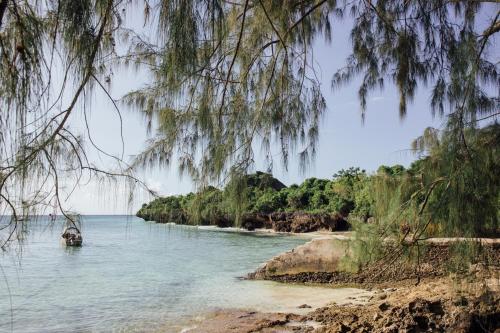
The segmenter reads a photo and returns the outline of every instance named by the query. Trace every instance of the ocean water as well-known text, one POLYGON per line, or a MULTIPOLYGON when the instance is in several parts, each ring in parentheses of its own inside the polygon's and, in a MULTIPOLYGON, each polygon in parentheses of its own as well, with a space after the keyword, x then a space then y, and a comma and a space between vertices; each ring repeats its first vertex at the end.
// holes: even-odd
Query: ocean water
POLYGON ((83 231, 84 243, 81 248, 66 248, 59 243, 62 226, 61 222, 49 227, 44 220, 30 222, 28 235, 20 251, 12 250, 0 256, 0 261, 3 278, 0 278, 0 332, 146 332, 151 331, 176 332, 188 325, 191 318, 216 308, 248 307, 261 301, 262 290, 273 292, 272 284, 238 279, 272 256, 306 242, 303 238, 222 231, 185 226, 158 224, 147 222, 132 216, 88 216, 83 218, 83 231))
POLYGON ((202 324, 203 316, 216 309, 231 308, 244 308, 265 311, 296 311, 298 305, 305 303, 321 307, 330 301, 349 302, 352 297, 364 293, 360 290, 324 288, 282 284, 265 281, 246 281, 239 278, 254 270, 262 263, 274 256, 306 242, 307 238, 294 236, 270 234, 265 235, 245 232, 227 232, 220 229, 152 223, 132 216, 85 216, 82 229, 84 240, 82 248, 63 247, 60 243, 62 220, 51 226, 42 219, 29 223, 29 233, 20 251, 11 250, 0 255, 0 322, 0 332, 181 332, 184 328, 202 324))

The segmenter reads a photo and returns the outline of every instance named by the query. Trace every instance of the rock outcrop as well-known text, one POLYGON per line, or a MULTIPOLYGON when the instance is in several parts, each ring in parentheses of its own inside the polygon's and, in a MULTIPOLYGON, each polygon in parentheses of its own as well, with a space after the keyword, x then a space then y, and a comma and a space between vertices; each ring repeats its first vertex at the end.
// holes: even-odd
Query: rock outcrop
MULTIPOLYGON (((429 240, 419 248, 419 263, 418 268, 415 262, 411 262, 395 247, 387 244, 383 258, 379 260, 363 266, 356 272, 348 271, 345 265, 341 265, 345 258, 349 251, 346 240, 349 236, 333 235, 315 239, 307 243, 275 257, 263 264, 254 272, 247 275, 251 279, 260 279, 284 282, 317 283, 325 283, 341 285, 350 284, 362 284, 366 285, 397 282, 413 279, 444 276, 449 271, 449 267, 453 254, 450 245, 457 240, 451 239, 444 241, 443 239, 429 240)), ((496 242, 486 239, 483 243, 483 256, 491 263, 500 263, 500 241, 496 242)))
POLYGON ((338 272, 340 260, 345 256, 347 249, 346 242, 341 240, 346 238, 338 235, 336 240, 330 237, 314 239, 307 243, 275 257, 265 263, 254 272, 248 276, 253 279, 261 279, 278 280, 284 276, 291 276, 298 275, 310 272, 323 273, 338 272))
MULTIPOLYGON (((244 214, 241 218, 241 227, 250 231, 257 229, 271 229, 277 232, 283 232, 304 233, 318 231, 345 231, 349 229, 349 224, 341 214, 293 212, 274 212, 269 214, 261 213, 250 213, 244 214)), ((190 224, 188 216, 180 210, 176 211, 170 211, 166 213, 161 212, 149 213, 146 211, 138 211, 137 216, 148 221, 154 221, 160 223, 174 222, 180 224, 190 224)), ((234 226, 234 219, 227 215, 217 215, 207 219, 202 219, 198 221, 200 225, 215 225, 222 228, 234 226)))
POLYGON ((323 323, 322 327, 315 331, 319 333, 348 332, 458 332, 462 333, 483 332, 497 332, 500 324, 500 310, 498 293, 492 294, 484 294, 479 297, 469 298, 466 305, 455 304, 449 299, 439 298, 430 300, 421 298, 415 298, 398 302, 394 304, 385 302, 386 306, 382 310, 376 303, 369 306, 334 306, 317 309, 306 318, 323 323))
MULTIPOLYGON (((203 323, 188 332, 218 333, 223 332, 241 333, 252 332, 270 333, 275 332, 291 333, 296 332, 334 333, 345 332, 359 333, 378 332, 384 333, 411 332, 456 332, 463 333, 486 332, 497 332, 500 325, 500 294, 493 284, 485 290, 484 286, 477 289, 468 287, 457 294, 457 283, 445 278, 432 278, 424 281, 416 286, 412 283, 395 288, 375 289, 373 295, 367 302, 339 304, 332 303, 324 307, 313 309, 306 314, 282 313, 263 313, 252 311, 233 310, 219 311, 210 317, 203 319, 203 323)), ((308 308, 305 304, 300 307, 308 308)))
POLYGON ((292 212, 276 212, 268 214, 258 213, 245 214, 242 218, 241 226, 248 230, 253 230, 261 228, 268 229, 272 229, 278 232, 285 232, 304 233, 324 230, 325 231, 345 231, 349 229, 349 224, 342 215, 338 214, 316 213, 292 212))

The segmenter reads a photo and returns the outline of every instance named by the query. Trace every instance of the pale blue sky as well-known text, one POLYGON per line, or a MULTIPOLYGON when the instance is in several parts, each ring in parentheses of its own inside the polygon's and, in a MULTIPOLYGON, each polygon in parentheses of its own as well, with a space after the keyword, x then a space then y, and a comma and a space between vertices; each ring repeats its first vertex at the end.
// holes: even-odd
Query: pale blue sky
MULTIPOLYGON (((333 24, 333 38, 330 46, 319 40, 314 47, 314 55, 318 64, 322 90, 327 104, 327 110, 321 126, 317 157, 314 164, 305 173, 301 173, 292 155, 288 173, 277 162, 273 171, 274 175, 286 184, 299 183, 308 177, 329 178, 339 169, 357 166, 372 172, 382 164, 390 165, 397 164, 409 165, 415 158, 408 150, 412 140, 421 134, 427 126, 441 127, 445 119, 433 118, 429 109, 429 89, 420 87, 413 103, 409 105, 407 116, 403 121, 398 118, 398 97, 394 85, 387 84, 384 91, 376 92, 371 95, 368 102, 368 109, 365 124, 361 123, 359 103, 357 97, 357 81, 334 92, 330 89, 330 81, 335 71, 342 67, 350 49, 349 34, 350 24, 333 24)), ((142 202, 148 201, 147 197, 141 196, 131 205, 126 205, 126 193, 90 184, 77 190, 67 204, 73 209, 86 214, 114 214, 135 212, 142 202)), ((116 113, 112 108, 112 104, 101 93, 97 93, 91 105, 90 125, 94 141, 107 151, 119 154, 121 149, 121 143, 116 113)), ((193 185, 188 178, 179 178, 175 162, 170 169, 144 172, 141 176, 154 189, 163 195, 186 193, 193 190, 193 185)), ((143 147, 147 137, 144 123, 140 116, 135 112, 122 108, 124 126, 125 156, 137 154, 143 147)), ((144 73, 123 72, 115 74, 111 91, 115 99, 147 82, 148 78, 144 73)), ((80 115, 72 120, 77 128, 82 119, 80 115)))

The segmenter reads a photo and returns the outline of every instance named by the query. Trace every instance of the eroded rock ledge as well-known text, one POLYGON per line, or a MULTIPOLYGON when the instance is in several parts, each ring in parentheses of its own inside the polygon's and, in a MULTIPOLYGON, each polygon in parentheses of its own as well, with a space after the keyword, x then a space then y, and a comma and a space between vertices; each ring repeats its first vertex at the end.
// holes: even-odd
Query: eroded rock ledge
MULTIPOLYGON (((303 233, 319 231, 345 231, 349 229, 349 224, 343 215, 337 213, 333 214, 325 213, 309 213, 297 211, 298 212, 275 212, 267 214, 265 213, 246 213, 241 218, 241 227, 250 231, 257 229, 270 229, 279 232, 284 232, 303 233)), ((143 212, 138 212, 137 216, 147 221, 154 221, 158 223, 165 223, 172 222, 180 224, 191 224, 188 218, 185 214, 180 213, 176 215, 157 213, 151 215, 143 212)), ((215 225, 222 228, 230 227, 234 225, 234 220, 225 215, 219 215, 211 218, 211 220, 203 220, 197 221, 202 225, 215 225)))
POLYGON ((278 232, 288 232, 301 233, 325 230, 326 231, 344 231, 349 229, 349 224, 342 215, 338 214, 316 213, 292 212, 275 212, 270 214, 256 213, 245 214, 242 218, 241 226, 248 230, 263 229, 271 229, 278 232))
POLYGON ((245 333, 252 332, 269 333, 274 332, 293 333, 345 333, 350 332, 357 333, 380 332, 390 333, 405 332, 456 332, 463 333, 486 332, 497 332, 500 324, 500 296, 497 289, 473 288, 469 286, 458 293, 456 284, 446 278, 426 279, 417 286, 412 284, 384 290, 377 290, 371 300, 365 304, 332 304, 314 310, 305 315, 289 313, 262 313, 253 311, 235 310, 220 311, 205 319, 188 333, 245 333))
MULTIPOLYGON (((462 333, 483 332, 497 332, 500 322, 499 294, 495 292, 487 292, 475 297, 437 297, 432 295, 432 291, 427 291, 425 299, 418 297, 401 297, 397 292, 395 296, 382 301, 377 301, 367 306, 355 306, 351 307, 339 306, 334 306, 318 309, 309 315, 305 320, 314 320, 322 323, 322 327, 314 331, 318 333, 343 332, 458 332, 462 333)), ((410 289, 400 291, 411 294, 410 289)))
MULTIPOLYGON (((314 239, 307 243, 275 257, 263 264, 254 272, 249 274, 247 278, 270 280, 284 282, 317 283, 325 283, 341 285, 350 284, 367 284, 394 283, 411 279, 437 277, 447 274, 452 255, 450 246, 452 242, 434 241, 428 241, 420 249, 420 261, 417 269, 415 263, 408 262, 405 256, 394 256, 396 250, 388 245, 385 251, 387 255, 384 259, 365 266, 355 273, 345 269, 345 257, 349 252, 345 236, 333 236, 314 239)), ((484 242, 483 247, 483 255, 488 262, 497 265, 500 261, 500 242, 484 242)))

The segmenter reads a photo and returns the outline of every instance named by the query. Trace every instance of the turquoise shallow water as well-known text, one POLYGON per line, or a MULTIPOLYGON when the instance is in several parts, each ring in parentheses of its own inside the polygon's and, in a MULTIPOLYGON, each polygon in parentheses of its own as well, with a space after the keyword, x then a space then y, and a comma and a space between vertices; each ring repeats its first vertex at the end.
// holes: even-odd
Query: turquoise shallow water
POLYGON ((129 216, 88 216, 83 219, 84 246, 80 248, 64 248, 59 242, 62 226, 56 223, 51 229, 43 220, 31 222, 30 231, 21 253, 11 251, 0 256, 0 263, 5 277, 0 280, 0 332, 149 332, 153 331, 176 332, 188 323, 193 315, 206 312, 219 307, 243 307, 258 303, 261 292, 273 287, 263 282, 242 281, 237 278, 253 270, 264 261, 279 253, 304 243, 305 239, 290 236, 262 235, 201 229, 194 227, 156 224, 129 216))

